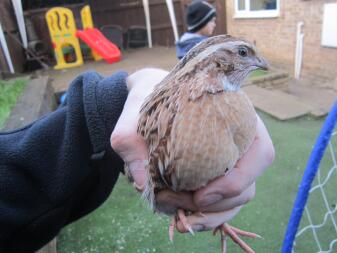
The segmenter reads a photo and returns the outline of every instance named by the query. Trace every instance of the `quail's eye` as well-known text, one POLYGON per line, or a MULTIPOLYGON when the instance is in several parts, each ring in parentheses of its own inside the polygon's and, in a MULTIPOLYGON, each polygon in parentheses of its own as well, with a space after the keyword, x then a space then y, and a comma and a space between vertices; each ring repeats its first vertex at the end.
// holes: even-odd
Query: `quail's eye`
POLYGON ((248 55, 248 52, 246 48, 242 47, 243 48, 239 48, 238 52, 240 56, 245 57, 248 55))

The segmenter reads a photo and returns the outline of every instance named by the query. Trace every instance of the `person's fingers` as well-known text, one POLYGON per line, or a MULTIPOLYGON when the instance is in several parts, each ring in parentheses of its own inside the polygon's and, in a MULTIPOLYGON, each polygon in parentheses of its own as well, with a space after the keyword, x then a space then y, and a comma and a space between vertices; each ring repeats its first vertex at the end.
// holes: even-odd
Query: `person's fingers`
POLYGON ((219 177, 207 184, 207 186, 202 188, 195 193, 194 198, 195 203, 201 208, 203 208, 213 204, 221 200, 228 198, 232 198, 241 195, 243 191, 247 188, 246 184, 247 180, 238 168, 234 168, 230 173, 224 176, 219 177))
POLYGON ((206 212, 218 212, 226 210, 229 210, 235 207, 240 206, 246 204, 255 197, 255 183, 254 183, 250 186, 243 192, 239 195, 231 198, 226 198, 208 206, 201 207, 199 211, 206 212))
POLYGON ((190 192, 176 192, 169 190, 162 190, 156 194, 156 207, 160 210, 158 211, 164 212, 170 214, 174 214, 178 208, 181 209, 188 211, 197 211, 197 208, 193 201, 193 194, 190 192))
POLYGON ((156 200, 157 206, 162 209, 160 211, 173 214, 178 208, 188 211, 197 212, 213 213, 221 212, 232 209, 245 204, 251 200, 255 195, 255 183, 246 189, 241 195, 232 198, 224 199, 214 204, 200 209, 194 202, 193 193, 189 192, 179 192, 179 193, 169 190, 164 190, 160 192, 156 195, 156 200))
MULTIPOLYGON (((196 212, 191 215, 187 216, 187 223, 191 226, 194 231, 205 231, 213 229, 227 222, 233 218, 239 212, 242 207, 241 205, 230 210, 225 211, 221 212, 205 213, 200 213, 196 212)), ((190 232, 186 229, 186 227, 181 223, 183 222, 179 221, 177 223, 177 230, 182 233, 190 232)))

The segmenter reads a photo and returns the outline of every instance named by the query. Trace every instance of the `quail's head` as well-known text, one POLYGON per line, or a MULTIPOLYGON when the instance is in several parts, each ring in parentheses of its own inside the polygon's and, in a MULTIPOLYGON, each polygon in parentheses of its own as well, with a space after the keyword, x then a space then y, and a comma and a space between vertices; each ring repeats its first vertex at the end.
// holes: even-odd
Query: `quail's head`
POLYGON ((234 91, 238 90, 249 73, 257 69, 267 70, 269 67, 267 61, 261 56, 259 54, 253 44, 247 41, 229 36, 230 35, 221 35, 212 37, 196 45, 182 60, 181 64, 184 65, 185 71, 190 71, 197 76, 208 76, 216 78, 219 78, 222 83, 225 90, 234 91))

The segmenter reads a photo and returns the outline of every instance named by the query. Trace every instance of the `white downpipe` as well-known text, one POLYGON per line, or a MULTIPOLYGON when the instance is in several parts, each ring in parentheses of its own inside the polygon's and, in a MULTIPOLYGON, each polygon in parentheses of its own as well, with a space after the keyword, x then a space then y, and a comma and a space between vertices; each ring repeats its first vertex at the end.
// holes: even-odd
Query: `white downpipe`
POLYGON ((303 52, 303 45, 304 35, 303 31, 304 21, 303 23, 302 21, 297 23, 296 45, 295 54, 295 68, 294 75, 295 79, 300 79, 301 68, 302 64, 303 52))
POLYGON ((9 67, 10 73, 14 74, 15 73, 13 65, 9 52, 7 44, 3 31, 1 24, 0 22, 0 44, 4 53, 7 63, 9 67))
POLYGON ((20 34, 24 48, 26 48, 28 47, 28 43, 26 30, 24 18, 22 6, 21 0, 12 0, 12 2, 14 9, 20 33, 20 34))
POLYGON ((173 30, 175 41, 176 43, 179 39, 178 35, 178 31, 177 24, 175 15, 174 6, 172 0, 166 0, 166 4, 169 12, 171 22, 173 30))
POLYGON ((152 42, 151 25, 150 18, 149 1, 147 0, 143 0, 143 6, 145 15, 146 23, 147 32, 148 38, 149 48, 152 48, 152 42))

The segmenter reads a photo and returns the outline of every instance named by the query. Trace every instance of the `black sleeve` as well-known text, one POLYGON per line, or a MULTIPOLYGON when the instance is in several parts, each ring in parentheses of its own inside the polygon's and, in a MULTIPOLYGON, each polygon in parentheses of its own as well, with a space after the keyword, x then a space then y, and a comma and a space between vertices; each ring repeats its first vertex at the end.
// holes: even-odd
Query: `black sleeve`
POLYGON ((123 162, 113 151, 110 146, 110 135, 123 108, 127 95, 125 80, 127 75, 125 72, 119 72, 107 78, 103 78, 95 72, 88 72, 78 77, 72 84, 68 92, 66 104, 52 113, 21 129, 5 133, 0 133, 0 252, 32 252, 40 248, 58 234, 61 228, 92 211, 104 202, 111 192, 120 172, 123 168, 123 162))

